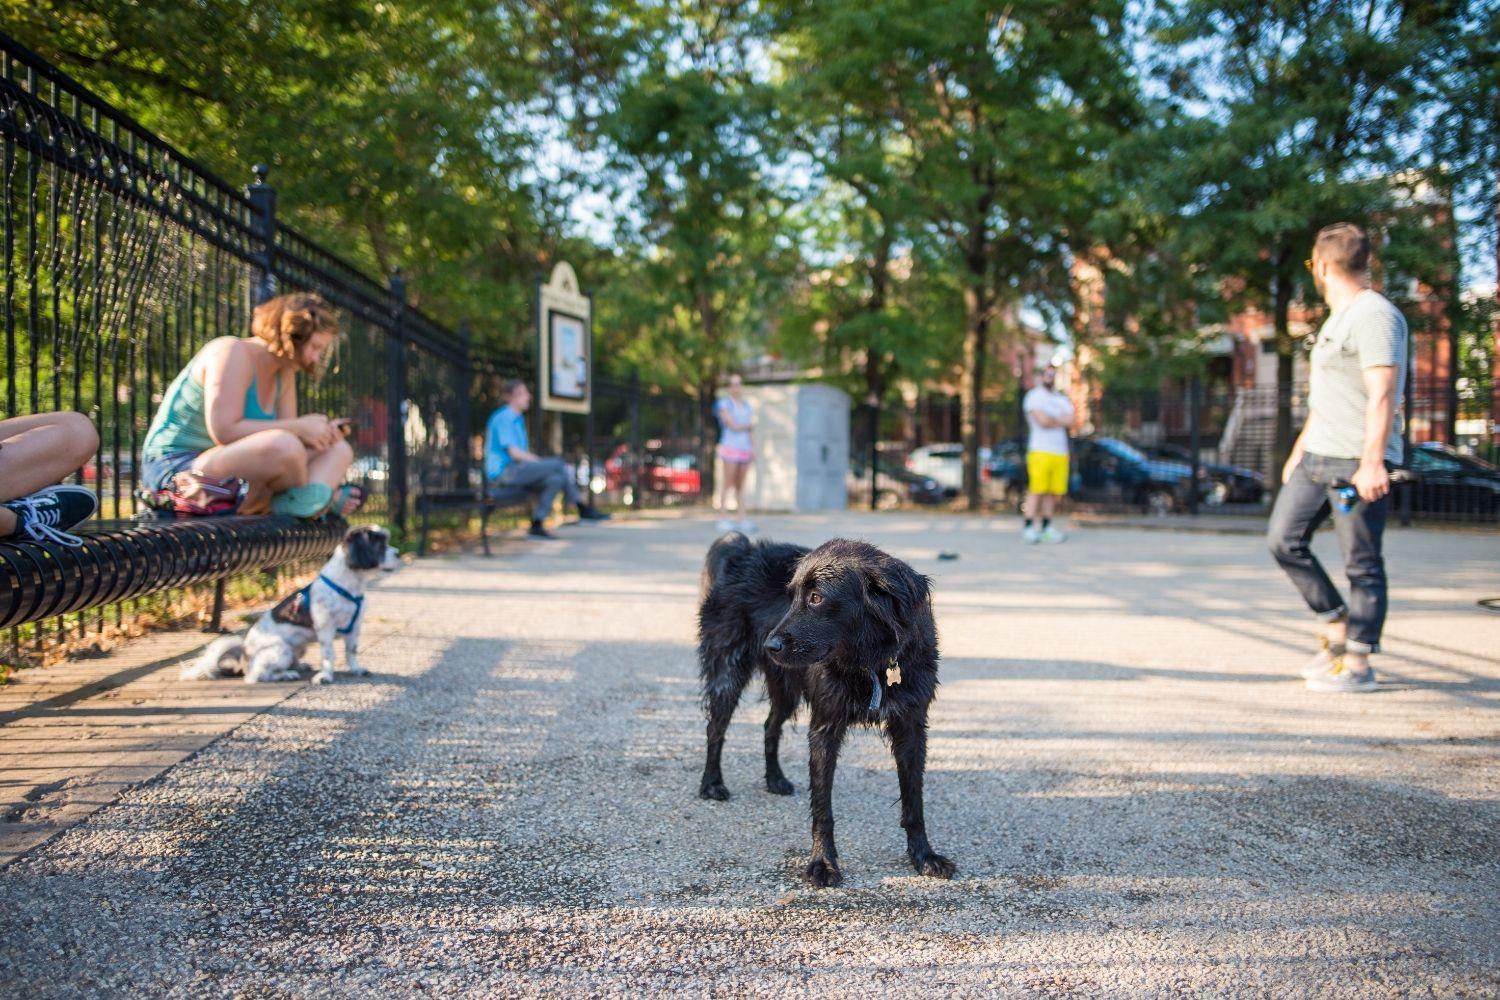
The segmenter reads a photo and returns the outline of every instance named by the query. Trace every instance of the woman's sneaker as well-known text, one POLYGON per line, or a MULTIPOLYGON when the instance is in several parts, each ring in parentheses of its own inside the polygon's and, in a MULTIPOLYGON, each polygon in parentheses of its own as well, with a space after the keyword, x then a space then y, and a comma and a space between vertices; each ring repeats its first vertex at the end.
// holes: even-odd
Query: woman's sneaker
POLYGON ((85 487, 73 485, 60 485, 46 488, 30 495, 0 504, 15 513, 17 521, 16 534, 23 534, 37 542, 51 542, 71 547, 81 547, 83 543, 81 538, 68 532, 93 516, 98 511, 98 502, 93 492, 85 487))
POLYGON ((1343 656, 1333 657, 1332 665, 1324 672, 1307 679, 1306 686, 1309 691, 1328 693, 1363 693, 1375 691, 1377 687, 1373 668, 1367 668, 1357 674, 1347 666, 1347 661, 1343 656))
POLYGON ((1046 544, 1059 544, 1065 541, 1066 535, 1054 526, 1049 526, 1042 530, 1039 536, 1039 542, 1046 544))
POLYGON ((1042 533, 1038 527, 1033 525, 1024 527, 1021 536, 1021 540, 1027 544, 1036 544, 1040 541, 1042 533))

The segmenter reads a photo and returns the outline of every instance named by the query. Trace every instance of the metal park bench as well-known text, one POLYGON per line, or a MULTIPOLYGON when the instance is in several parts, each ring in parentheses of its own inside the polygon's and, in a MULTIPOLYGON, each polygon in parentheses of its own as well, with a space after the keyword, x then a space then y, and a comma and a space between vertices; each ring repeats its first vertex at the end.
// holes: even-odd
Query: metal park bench
POLYGON ((309 522, 287 517, 230 516, 146 521, 107 521, 90 523, 77 531, 84 544, 77 548, 12 536, 0 541, 0 584, 5 594, 0 629, 100 607, 160 591, 208 582, 217 582, 212 629, 218 628, 223 602, 223 581, 238 575, 329 555, 347 531, 347 524, 337 516, 309 522))

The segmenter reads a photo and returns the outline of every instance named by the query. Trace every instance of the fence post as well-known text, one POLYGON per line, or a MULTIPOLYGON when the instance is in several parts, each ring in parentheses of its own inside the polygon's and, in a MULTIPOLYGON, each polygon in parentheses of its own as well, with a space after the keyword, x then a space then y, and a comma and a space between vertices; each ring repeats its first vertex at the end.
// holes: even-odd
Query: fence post
POLYGON ((593 500, 592 486, 595 473, 595 416, 593 404, 594 386, 592 379, 589 391, 590 399, 590 407, 585 416, 584 449, 586 454, 587 470, 587 482, 581 486, 584 502, 592 504, 593 500))
MULTIPOLYGON (((252 250, 252 263, 249 296, 251 310, 276 295, 275 263, 276 225, 276 192, 267 182, 269 166, 261 162, 252 166, 253 181, 246 187, 245 193, 250 209, 249 227, 256 246, 252 250)), ((222 621, 226 599, 226 579, 220 579, 215 582, 213 599, 209 620, 203 631, 214 633, 223 631, 222 621)))
POLYGON ((868 416, 867 426, 869 435, 870 495, 869 508, 872 512, 878 509, 878 454, 879 398, 876 393, 872 392, 867 396, 868 416))
POLYGON ((276 221, 276 192, 266 182, 269 170, 267 164, 253 165, 252 170, 255 180, 246 188, 246 196, 251 209, 250 228, 257 244, 253 257, 250 298, 252 308, 276 295, 275 263, 276 221))
POLYGON ((641 401, 639 373, 633 371, 631 376, 630 391, 630 446, 629 451, 631 468, 632 486, 630 507, 637 510, 642 506, 641 497, 641 471, 644 461, 641 446, 641 423, 640 419, 641 401))
POLYGON ((391 324, 387 339, 387 484, 390 523, 398 533, 404 534, 407 502, 407 462, 405 432, 407 397, 406 383, 405 282, 400 266, 392 269, 389 279, 391 324))
POLYGON ((457 452, 455 459, 457 485, 459 489, 467 490, 469 486, 469 469, 472 447, 472 427, 471 398, 474 390, 473 363, 470 326, 467 320, 462 320, 458 330, 462 343, 463 354, 459 372, 457 452))
MULTIPOLYGON (((1413 412, 1414 380, 1415 370, 1413 354, 1414 337, 1412 332, 1409 328, 1405 350, 1404 397, 1402 401, 1402 467, 1409 468, 1411 460, 1411 427, 1413 412)), ((1419 485, 1413 481, 1401 485, 1401 495, 1398 505, 1398 518, 1401 527, 1410 527, 1412 523, 1412 492, 1419 485)))
POLYGON ((1201 399, 1201 379, 1195 374, 1189 381, 1189 426, 1191 469, 1191 476, 1188 493, 1189 513, 1196 515, 1199 511, 1199 478, 1201 471, 1201 423, 1200 419, 1201 399))

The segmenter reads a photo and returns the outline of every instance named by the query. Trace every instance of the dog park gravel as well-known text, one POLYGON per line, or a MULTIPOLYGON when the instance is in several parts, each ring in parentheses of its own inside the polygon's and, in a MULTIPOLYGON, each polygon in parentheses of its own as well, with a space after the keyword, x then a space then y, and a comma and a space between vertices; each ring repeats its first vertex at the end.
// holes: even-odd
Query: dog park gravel
POLYGON ((375 587, 367 611, 385 630, 361 655, 374 677, 303 690, 0 872, 0 992, 7 996, 328 997, 690 994, 720 996, 1493 996, 1500 992, 1499 620, 1472 607, 1500 586, 1498 536, 1392 532, 1393 607, 1383 691, 1371 696, 1310 696, 1294 680, 1309 629, 1292 592, 1253 537, 1090 529, 1054 549, 1019 546, 1013 524, 961 517, 769 518, 765 533, 810 545, 839 532, 870 539, 934 577, 944 659, 932 723, 926 805, 932 844, 960 866, 953 882, 916 877, 905 862, 893 765, 875 733, 855 733, 841 758, 834 796, 845 887, 815 892, 796 877, 808 846, 805 729, 789 728, 782 757, 798 793, 788 800, 763 790, 760 740, 765 705, 746 702, 731 728, 723 763, 731 802, 697 799, 703 737, 693 642, 698 568, 713 531, 706 519, 661 517, 566 529, 552 545, 505 544, 496 558, 425 559, 375 587))

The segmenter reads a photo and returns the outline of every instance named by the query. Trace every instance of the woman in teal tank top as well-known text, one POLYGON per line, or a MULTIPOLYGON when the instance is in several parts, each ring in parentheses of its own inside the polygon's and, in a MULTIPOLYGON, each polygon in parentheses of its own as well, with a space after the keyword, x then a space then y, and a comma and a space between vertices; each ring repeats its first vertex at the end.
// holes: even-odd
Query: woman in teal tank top
POLYGON ((236 476, 249 485, 241 513, 273 512, 313 518, 336 506, 343 513, 351 513, 360 500, 356 487, 340 487, 354 456, 346 438, 348 420, 331 420, 324 414, 297 415, 296 374, 320 377, 339 334, 338 320, 330 306, 317 294, 296 293, 272 299, 255 308, 249 338, 222 337, 205 344, 170 384, 143 443, 143 486, 159 490, 177 473, 190 469, 216 477, 236 476))

